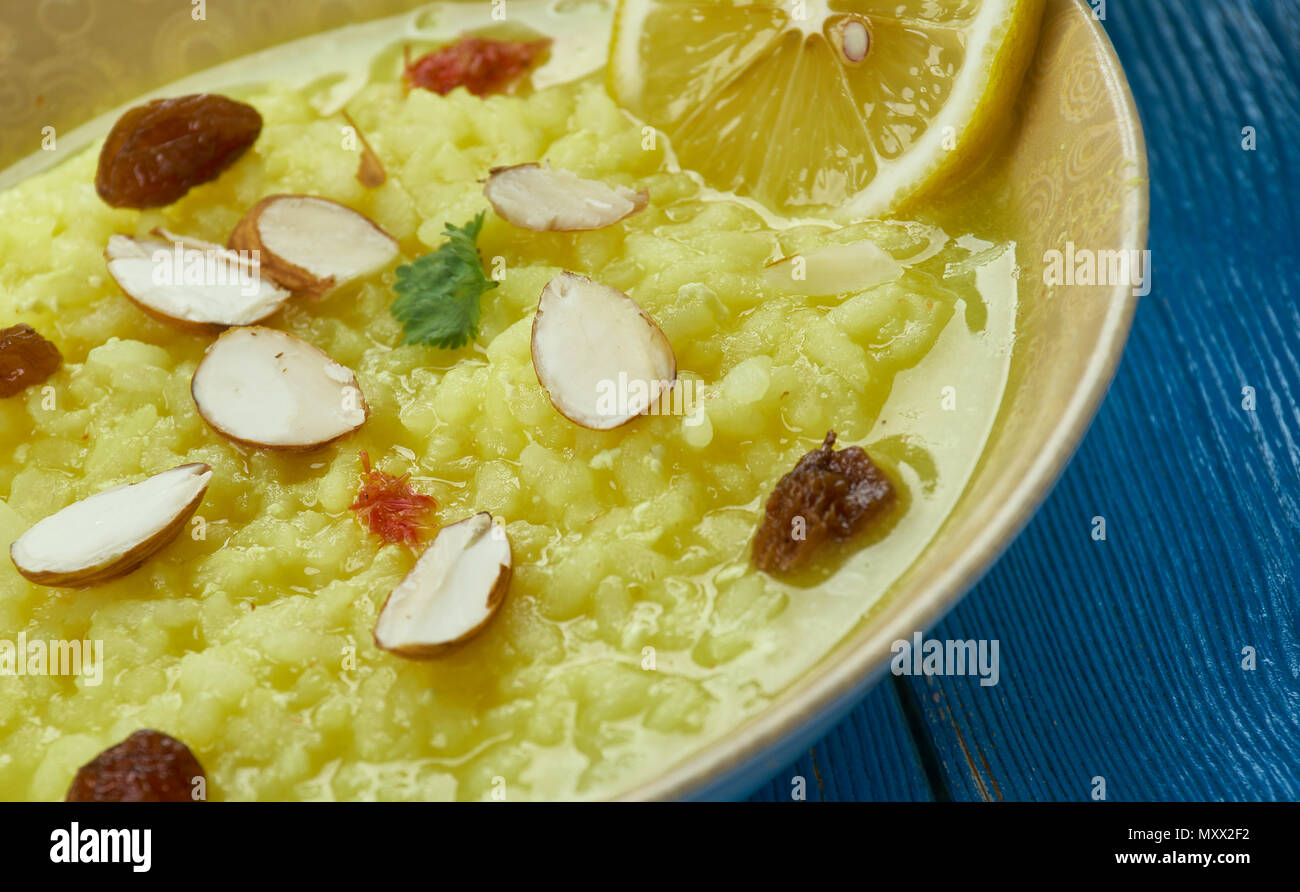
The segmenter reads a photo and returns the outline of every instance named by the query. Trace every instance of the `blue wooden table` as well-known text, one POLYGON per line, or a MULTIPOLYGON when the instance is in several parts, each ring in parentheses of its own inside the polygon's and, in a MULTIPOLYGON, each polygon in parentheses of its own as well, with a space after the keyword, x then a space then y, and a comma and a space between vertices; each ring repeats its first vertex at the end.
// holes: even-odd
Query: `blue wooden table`
POLYGON ((1001 648, 1001 682, 982 688, 975 677, 889 678, 876 687, 841 725, 753 796, 758 800, 790 801, 793 777, 805 778, 810 799, 1088 800, 1103 780, 1108 800, 1300 800, 1300 293, 1300 0, 1108 0, 1104 24, 1122 60, 1142 115, 1150 154, 1153 291, 1141 301, 1123 363, 1091 431, 1045 507, 988 575, 931 634, 940 638, 997 638, 1001 648), (1107 540, 1092 540, 1090 519, 1107 518, 1107 540))

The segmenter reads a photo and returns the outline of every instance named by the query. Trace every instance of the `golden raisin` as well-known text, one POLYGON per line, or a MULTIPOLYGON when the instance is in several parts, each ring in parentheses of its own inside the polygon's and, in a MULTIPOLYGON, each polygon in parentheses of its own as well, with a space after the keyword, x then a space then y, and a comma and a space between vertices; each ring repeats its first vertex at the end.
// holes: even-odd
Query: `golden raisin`
POLYGON ((116 123, 101 150, 95 186, 103 201, 114 207, 148 208, 168 205, 185 195, 191 188, 215 179, 250 147, 260 134, 263 119, 254 107, 216 94, 195 94, 159 100, 128 110, 116 123))
POLYGON ((753 543, 753 561, 756 567, 767 572, 788 572, 805 564, 826 540, 845 541, 855 536, 894 502, 895 492, 892 483, 861 447, 855 446, 834 452, 835 432, 829 430, 821 447, 804 455, 792 470, 780 480, 766 503, 765 515, 753 543))
POLYGON ((19 324, 0 331, 0 397, 9 397, 45 380, 58 369, 62 361, 61 354, 55 346, 26 324, 19 324))
POLYGON ((106 801, 147 802, 194 802, 194 779, 206 778, 203 768, 185 744, 161 732, 145 729, 136 732, 122 742, 104 751, 79 770, 65 798, 70 802, 106 801))

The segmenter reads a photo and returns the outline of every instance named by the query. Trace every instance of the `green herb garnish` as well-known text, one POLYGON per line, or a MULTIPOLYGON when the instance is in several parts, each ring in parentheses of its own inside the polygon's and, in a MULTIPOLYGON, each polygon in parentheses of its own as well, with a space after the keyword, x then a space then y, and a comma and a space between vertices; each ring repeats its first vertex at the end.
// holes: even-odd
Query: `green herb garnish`
POLYGON ((403 344, 423 344, 449 349, 458 348, 477 337, 481 308, 481 295, 499 284, 485 276, 475 242, 484 222, 485 214, 481 213, 463 227, 445 224, 446 242, 434 251, 397 268, 396 295, 389 312, 404 326, 403 344))

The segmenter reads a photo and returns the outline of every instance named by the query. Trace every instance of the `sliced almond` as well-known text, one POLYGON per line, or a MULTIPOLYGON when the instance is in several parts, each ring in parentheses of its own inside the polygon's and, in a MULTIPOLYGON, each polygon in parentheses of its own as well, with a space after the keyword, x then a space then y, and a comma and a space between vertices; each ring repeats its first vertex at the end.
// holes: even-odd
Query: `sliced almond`
POLYGON ((770 264, 764 269, 764 281, 771 287, 782 292, 811 296, 826 296, 861 292, 893 280, 903 273, 904 266, 886 251, 870 240, 851 243, 829 245, 806 252, 785 257, 770 264))
POLYGON ((346 110, 342 110, 341 114, 358 138, 361 144, 361 155, 356 175, 356 179, 367 188, 373 189, 383 185, 387 179, 386 171, 380 159, 373 149, 360 128, 346 110))
POLYGON ((329 443, 361 427, 370 412, 353 373, 310 343, 285 332, 257 326, 228 329, 210 347, 193 375, 191 391, 199 413, 216 432, 249 446, 292 451, 307 450, 329 443))
POLYGON ((412 569, 386 599, 373 632, 377 647, 401 656, 416 659, 432 657, 478 633, 494 615, 504 599, 512 573, 511 546, 502 526, 495 529, 490 513, 480 513, 441 529, 412 569))
POLYGON ((656 323, 634 300, 618 290, 570 272, 563 272, 548 283, 541 293, 532 328, 531 355, 538 379, 555 408, 569 420, 589 429, 604 430, 615 428, 648 411, 676 383, 677 363, 671 344, 656 323))
MULTIPOLYGON (((213 253, 221 255, 223 261, 241 264, 251 267, 259 267, 259 261, 251 255, 234 250, 220 244, 196 237, 177 233, 164 227, 159 226, 153 228, 150 232, 154 239, 133 238, 124 236, 118 238, 127 238, 138 243, 147 243, 152 246, 154 241, 163 241, 168 249, 174 252, 179 245, 188 260, 189 252, 196 252, 206 254, 213 253)), ((276 287, 272 282, 271 287, 276 287)))
MULTIPOLYGON (((156 227, 151 230, 151 234, 174 245, 178 243, 188 250, 194 250, 202 252, 214 251, 219 252, 226 252, 230 250, 219 244, 195 237, 178 234, 163 227, 156 227)), ((243 258, 238 252, 232 252, 237 257, 243 258)))
POLYGON ((218 245, 200 240, 175 235, 165 230, 154 230, 162 239, 135 238, 116 234, 110 237, 105 253, 108 271, 129 299, 152 317, 186 329, 209 331, 230 326, 256 323, 274 314, 291 295, 262 276, 258 264, 218 245))
POLYGON ((351 280, 368 275, 384 268, 399 255, 398 242, 367 217, 339 203, 323 198, 301 195, 275 195, 264 199, 247 212, 229 237, 229 247, 237 250, 260 251, 260 262, 265 272, 284 288, 318 297, 351 280))
POLYGON ((32 582, 45 586, 82 587, 103 582, 130 572, 177 536, 201 502, 212 475, 212 469, 204 463, 191 463, 161 472, 140 482, 110 488, 72 504, 38 522, 10 545, 11 558, 19 573, 32 582))
POLYGON ((616 223, 647 206, 649 198, 647 191, 634 191, 625 187, 582 178, 570 171, 529 163, 493 169, 484 186, 484 193, 498 215, 515 226, 534 231, 580 231, 601 229, 616 223))

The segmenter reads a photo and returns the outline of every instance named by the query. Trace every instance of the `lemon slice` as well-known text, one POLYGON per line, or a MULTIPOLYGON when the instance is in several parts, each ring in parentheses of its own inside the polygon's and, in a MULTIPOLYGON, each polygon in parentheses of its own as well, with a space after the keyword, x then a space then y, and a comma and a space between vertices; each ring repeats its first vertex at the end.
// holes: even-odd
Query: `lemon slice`
POLYGON ((864 218, 884 215, 908 198, 971 166, 987 137, 1008 120, 1018 86, 1037 38, 1043 0, 643 0, 621 0, 615 18, 608 72, 610 92, 626 109, 669 135, 681 166, 698 171, 712 187, 751 197, 782 213, 833 212, 836 217, 864 218))

